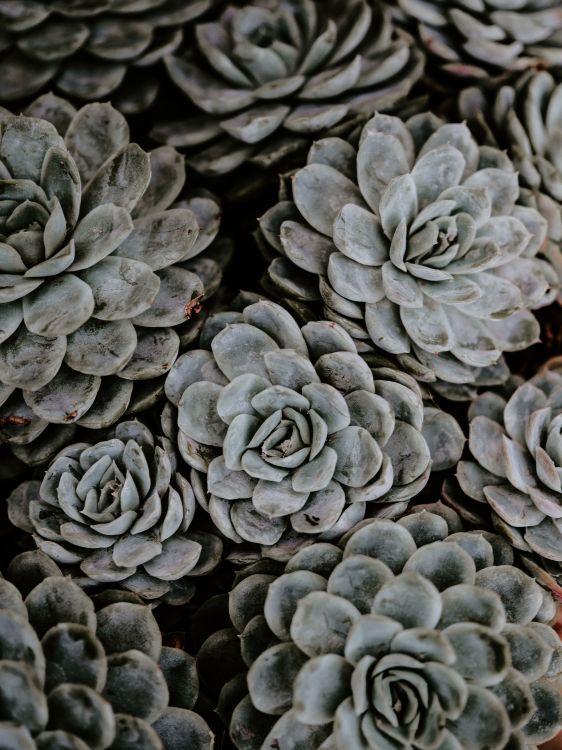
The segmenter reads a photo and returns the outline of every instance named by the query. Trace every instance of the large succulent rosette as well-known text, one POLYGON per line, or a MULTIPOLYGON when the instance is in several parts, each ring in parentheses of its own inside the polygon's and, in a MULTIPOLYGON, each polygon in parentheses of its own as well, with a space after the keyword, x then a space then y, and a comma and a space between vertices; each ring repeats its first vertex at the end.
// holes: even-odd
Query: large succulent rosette
MULTIPOLYGON (((298 539, 310 540, 310 535, 340 535, 367 513, 399 514, 429 479, 430 453, 422 432, 424 412, 422 399, 414 379, 392 370, 373 373, 358 353, 352 339, 340 326, 326 321, 308 323, 301 328, 286 310, 266 300, 247 306, 243 311, 222 313, 209 317, 202 331, 201 344, 209 348, 190 351, 179 358, 166 379, 166 394, 177 410, 177 441, 180 453, 193 470, 191 480, 196 495, 224 536, 234 541, 279 547, 277 554, 285 554, 298 539)), ((164 413, 165 433, 170 434, 171 408, 164 413)))
POLYGON ((380 519, 364 521, 338 544, 316 543, 296 553, 281 576, 249 569, 230 594, 229 609, 247 671, 245 681, 235 678, 222 689, 220 709, 231 714, 230 733, 239 750, 303 747, 325 750, 432 750, 495 750, 532 748, 555 735, 562 722, 562 702, 558 688, 562 664, 562 648, 557 635, 547 624, 557 611, 552 599, 532 578, 511 564, 513 559, 509 546, 499 537, 481 531, 465 532, 456 513, 434 504, 394 522, 380 519))
POLYGON ((524 349, 539 339, 539 325, 530 310, 550 301, 556 293, 557 275, 549 262, 536 256, 546 240, 547 222, 536 209, 519 204, 520 192, 517 173, 506 154, 492 147, 479 146, 466 124, 446 124, 428 112, 403 121, 396 117, 378 114, 364 126, 358 150, 342 139, 331 138, 318 141, 309 151, 308 164, 296 172, 292 180, 292 200, 283 200, 267 212, 261 220, 262 239, 278 253, 269 267, 269 285, 276 293, 312 304, 321 300, 326 317, 339 323, 356 339, 363 352, 381 349, 397 357, 402 366, 449 398, 463 399, 473 397, 477 386, 500 383, 509 376, 501 353, 524 349))
POLYGON ((30 97, 45 87, 54 85, 60 92, 74 99, 91 101, 110 97, 115 106, 128 113, 140 112, 152 104, 158 93, 159 84, 155 66, 181 44, 185 25, 202 14, 212 6, 214 0, 96 0, 92 2, 52 0, 17 0, 3 3, 0 9, 0 65, 2 72, 0 83, 0 102, 4 103, 30 97))
MULTIPOLYGON (((150 405, 161 395, 163 379, 181 348, 195 338, 200 324, 195 313, 220 282, 221 268, 212 257, 196 257, 212 242, 218 230, 220 212, 215 200, 204 195, 174 203, 185 183, 184 159, 172 149, 164 146, 148 154, 129 140, 129 129, 124 117, 108 104, 89 104, 77 112, 65 101, 48 96, 36 101, 27 117, 1 111, 0 173, 0 435, 17 445, 40 444, 37 455, 68 443, 69 429, 45 429, 49 426, 79 425, 96 429, 111 425, 126 411, 137 411, 150 405)), ((31 462, 39 460, 23 447, 18 454, 31 462)))
POLYGON ((48 467, 42 482, 30 481, 19 486, 8 499, 9 516, 15 525, 32 534, 37 546, 59 564, 88 580, 89 585, 115 584, 130 590, 148 600, 187 601, 194 593, 193 578, 210 573, 221 560, 222 542, 217 536, 191 528, 197 504, 191 486, 178 470, 175 450, 166 438, 155 438, 146 426, 136 420, 119 424, 111 438, 94 444, 80 443, 65 447, 48 467))
POLYGON ((446 77, 476 80, 485 85, 514 77, 519 72, 540 67, 558 69, 562 66, 562 10, 557 0, 481 0, 469 3, 462 0, 399 0, 392 6, 396 19, 417 36, 428 56, 432 72, 431 84, 441 88, 446 77))
POLYGON ((228 5, 217 19, 195 25, 197 50, 188 49, 183 56, 172 55, 165 61, 171 78, 201 112, 198 116, 178 121, 167 121, 154 128, 153 137, 180 147, 199 147, 189 163, 203 173, 214 175, 228 173, 248 160, 267 167, 350 116, 390 106, 406 95, 422 74, 423 58, 408 35, 394 28, 387 8, 376 0, 323 0, 253 0, 253 2, 228 5))
POLYGON ((483 90, 473 87, 464 90, 459 97, 460 114, 485 133, 489 143, 507 149, 519 173, 522 186, 521 193, 521 202, 537 208, 548 221, 548 245, 544 251, 562 278, 562 256, 560 250, 562 238, 562 84, 557 84, 550 73, 543 71, 528 73, 512 86, 503 86, 492 101, 483 90))
POLYGON ((40 552, 30 552, 16 557, 8 568, 7 579, 0 578, 0 745, 7 750, 173 750, 212 750, 213 737, 204 719, 192 710, 198 695, 198 681, 193 657, 176 648, 164 647, 158 625, 149 607, 133 602, 115 602, 95 611, 93 603, 76 583, 64 577, 54 562, 40 552))
POLYGON ((541 372, 515 389, 508 399, 491 392, 481 394, 471 405, 469 412, 469 457, 458 464, 456 475, 458 486, 448 482, 446 489, 447 499, 471 516, 480 514, 483 507, 490 506, 495 527, 507 537, 513 547, 538 560, 555 581, 562 584, 562 360, 555 358, 547 363, 541 372))

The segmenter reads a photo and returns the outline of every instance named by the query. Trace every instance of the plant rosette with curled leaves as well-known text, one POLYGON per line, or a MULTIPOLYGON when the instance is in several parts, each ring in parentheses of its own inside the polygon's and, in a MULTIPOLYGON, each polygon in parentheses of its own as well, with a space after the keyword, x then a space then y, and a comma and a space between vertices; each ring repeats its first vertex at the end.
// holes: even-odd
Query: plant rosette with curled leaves
POLYGON ((516 386, 508 398, 493 392, 482 393, 469 407, 469 455, 458 463, 455 482, 447 481, 444 490, 446 499, 471 521, 491 511, 492 523, 524 557, 531 566, 531 571, 562 597, 562 359, 557 357, 548 361, 536 376, 516 386))
POLYGON ((286 558, 299 544, 309 543, 312 536, 335 539, 368 514, 398 516, 428 481, 431 459, 429 444, 440 447, 440 468, 448 464, 448 457, 460 455, 464 439, 457 424, 451 432, 449 419, 436 410, 425 411, 419 387, 413 378, 391 367, 370 368, 357 352, 353 340, 340 326, 328 321, 310 322, 301 327, 285 309, 267 300, 246 306, 242 312, 224 312, 208 317, 199 340, 204 348, 181 355, 169 373, 165 389, 171 404, 163 412, 163 432, 176 442, 183 458, 192 469, 191 482, 196 496, 222 534, 234 542, 262 545, 262 553, 286 558), (446 430, 451 439, 448 445, 440 437, 446 430))
POLYGON ((76 583, 65 577, 55 563, 40 551, 22 553, 11 561, 6 578, 0 577, 0 744, 6 750, 183 750, 212 750, 213 736, 204 719, 192 710, 198 697, 199 684, 193 657, 178 649, 163 646, 159 628, 150 608, 137 601, 117 601, 102 605, 96 612, 93 602, 76 583))
POLYGON ((503 750, 508 747, 526 750, 556 735, 562 725, 562 700, 558 689, 562 664, 562 644, 549 624, 557 611, 551 595, 514 565, 512 549, 500 536, 480 531, 463 531, 458 514, 438 504, 423 506, 396 522, 379 519, 363 521, 336 544, 316 543, 296 553, 280 576, 260 571, 261 562, 245 571, 230 594, 229 612, 247 671, 224 685, 219 703, 222 714, 230 715, 230 736, 239 750, 305 747, 315 750, 368 750, 372 748, 430 750, 503 750))
POLYGON ((539 325, 531 311, 554 300, 558 284, 557 273, 547 259, 538 256, 547 238, 547 221, 534 207, 521 204, 518 176, 506 153, 479 143, 464 123, 445 123, 428 111, 403 121, 399 117, 377 114, 365 124, 357 148, 341 138, 323 138, 311 147, 307 164, 294 173, 286 196, 260 219, 262 245, 275 256, 268 269, 268 287, 272 294, 314 306, 321 303, 325 316, 344 327, 364 353, 381 350, 395 356, 400 366, 447 398, 465 400, 472 398, 479 387, 503 383, 509 375, 502 353, 525 349, 539 339, 539 325))
MULTIPOLYGON (((193 309, 218 288, 222 269, 213 255, 200 256, 216 236, 220 222, 220 209, 211 197, 203 195, 176 202, 186 180, 183 158, 168 146, 147 153, 129 140, 129 127, 124 117, 108 104, 90 104, 77 111, 68 102, 46 95, 32 104, 24 117, 0 111, 0 198, 4 207, 0 219, 0 437, 11 442, 18 457, 27 463, 44 463, 71 440, 74 424, 97 430, 111 426, 124 414, 146 409, 162 396, 163 379, 181 349, 196 337, 200 324, 193 309)), ((221 260, 220 244, 214 254, 221 260)))
POLYGON ((8 514, 14 525, 33 535, 37 547, 89 587, 108 585, 120 586, 139 595, 149 602, 162 601, 172 604, 183 604, 194 595, 194 579, 210 574, 221 560, 223 544, 218 536, 195 528, 196 500, 191 486, 178 469, 175 450, 166 438, 154 437, 146 426, 136 421, 119 423, 109 439, 92 444, 85 443, 73 444, 62 450, 48 467, 42 482, 32 481, 21 484, 8 498, 8 514))

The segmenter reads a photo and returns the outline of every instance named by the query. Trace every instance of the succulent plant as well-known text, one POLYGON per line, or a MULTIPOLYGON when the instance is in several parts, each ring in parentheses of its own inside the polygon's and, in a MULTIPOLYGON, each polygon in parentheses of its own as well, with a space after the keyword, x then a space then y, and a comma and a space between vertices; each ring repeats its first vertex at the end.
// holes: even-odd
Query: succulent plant
POLYGON ((48 425, 80 425, 95 429, 108 427, 124 413, 145 409, 161 395, 163 379, 182 347, 196 336, 200 322, 192 315, 220 283, 221 268, 212 257, 197 257, 210 243, 218 232, 220 213, 216 201, 205 195, 174 203, 186 181, 182 156, 168 146, 147 153, 130 141, 126 119, 108 104, 88 104, 77 112, 65 101, 46 95, 33 104, 25 117, 1 111, 0 178, 0 436, 21 447, 17 455, 32 464, 38 460, 24 445, 36 440, 40 457, 68 443, 69 430, 46 430, 48 425), (53 118, 61 132, 49 121, 53 118))
POLYGON ((395 355, 400 365, 450 399, 472 398, 477 386, 498 384, 509 376, 501 353, 524 349, 539 339, 539 325, 530 310, 551 301, 559 283, 553 266, 536 254, 546 243, 547 220, 534 208, 519 204, 520 191, 517 173, 506 154, 490 146, 479 146, 466 124, 444 123, 430 112, 402 120, 397 117, 377 114, 364 126, 358 150, 340 138, 321 139, 309 150, 308 164, 294 173, 291 186, 292 200, 282 200, 261 218, 261 240, 277 253, 268 270, 271 292, 311 305, 321 300, 325 316, 345 327, 365 354, 379 350, 395 355))
POLYGON ((237 543, 247 542, 262 545, 264 554, 285 558, 301 543, 310 543, 312 534, 323 539, 338 537, 366 515, 394 516, 405 511, 409 500, 426 485, 432 457, 421 429, 439 452, 439 468, 449 465, 462 450, 463 438, 449 423, 430 412, 426 422, 420 389, 413 378, 391 367, 370 368, 357 352, 352 339, 340 326, 329 321, 308 322, 301 328, 287 310, 267 300, 245 306, 242 312, 222 312, 208 317, 201 334, 201 348, 180 356, 167 376, 165 389, 171 405, 163 413, 163 432, 177 442, 180 453, 192 470, 191 481, 195 495, 225 537, 237 543), (447 449, 442 438, 446 430, 450 444, 447 449))
POLYGON ((49 466, 41 483, 33 480, 20 485, 8 499, 9 514, 13 524, 32 533, 37 546, 60 565, 78 567, 78 573, 95 583, 120 585, 148 600, 187 601, 193 594, 194 587, 190 577, 205 575, 214 569, 221 559, 222 543, 217 536, 190 528, 196 511, 196 500, 191 486, 178 470, 175 450, 166 438, 155 438, 147 427, 137 420, 118 424, 111 438, 94 444, 78 443, 64 448, 49 466))
POLYGON ((5 578, 0 578, 0 745, 5 750, 185 750, 212 750, 213 737, 204 719, 192 710, 198 695, 198 681, 193 657, 176 648, 164 647, 158 625, 149 607, 129 601, 118 601, 95 611, 93 602, 76 583, 64 577, 53 561, 39 551, 23 553, 13 560, 5 578))
POLYGON ((490 144, 507 149, 518 171, 522 185, 521 202, 538 209, 548 221, 548 247, 543 250, 562 278, 562 256, 560 252, 562 235, 562 84, 557 84, 551 74, 545 71, 527 73, 511 86, 503 86, 491 101, 485 91, 476 87, 467 88, 459 95, 459 107, 461 115, 477 125, 485 134, 490 144))
POLYGON ((448 77, 477 80, 488 86, 509 78, 527 69, 541 67, 559 70, 562 65, 562 10, 557 0, 480 0, 473 2, 457 0, 398 0, 393 6, 396 19, 416 34, 429 58, 430 68, 434 67, 430 80, 432 85, 442 88, 444 75, 448 77))
POLYGON ((562 701, 558 687, 562 664, 562 647, 557 634, 547 624, 557 611, 552 598, 530 576, 513 566, 510 545, 491 533, 463 530, 456 513, 435 504, 424 507, 396 522, 380 519, 364 521, 346 535, 339 545, 318 542, 294 554, 282 575, 248 571, 230 593, 229 609, 247 671, 246 680, 236 678, 224 687, 221 697, 221 710, 231 712, 230 735, 239 750, 305 747, 315 750, 413 749, 498 750, 531 747, 554 736, 562 724, 562 701))
POLYGON ((551 359, 537 375, 517 387, 508 399, 494 392, 482 393, 471 405, 469 411, 469 459, 460 461, 456 473, 457 485, 450 483, 446 486, 447 497, 459 508, 470 514, 479 512, 479 508, 489 506, 495 527, 506 536, 514 548, 537 557, 551 574, 562 584, 562 358, 551 359))
POLYGON ((167 121, 155 126, 152 137, 179 147, 209 146, 194 153, 189 161, 198 171, 212 175, 228 173, 249 160, 263 166, 269 166, 351 116, 391 106, 407 94, 422 73, 423 59, 409 35, 394 28, 387 8, 377 0, 253 0, 253 2, 228 5, 216 19, 195 25, 196 49, 166 58, 166 64, 171 78, 197 108, 201 114, 176 121, 167 121))
POLYGON ((159 76, 155 74, 156 65, 181 44, 184 26, 210 8, 214 0, 96 0, 92 2, 48 0, 19 0, 2 4, 0 11, 0 28, 2 32, 0 47, 0 64, 3 74, 0 81, 0 101, 4 103, 30 97, 45 87, 54 85, 59 91, 74 99, 91 101, 104 99, 111 95, 113 104, 123 111, 131 113, 142 111, 152 104, 159 91, 159 76))

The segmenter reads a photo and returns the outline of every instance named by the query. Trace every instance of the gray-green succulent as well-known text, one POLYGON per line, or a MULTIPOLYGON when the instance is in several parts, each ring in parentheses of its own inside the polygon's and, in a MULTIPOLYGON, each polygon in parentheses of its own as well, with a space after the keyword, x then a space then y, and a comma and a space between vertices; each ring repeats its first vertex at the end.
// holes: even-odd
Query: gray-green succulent
POLYGON ((506 536, 515 549, 537 557, 556 582, 562 583, 562 360, 556 358, 549 361, 537 375, 517 387, 509 398, 490 392, 482 393, 471 405, 469 411, 469 441, 470 457, 459 462, 456 473, 458 487, 448 482, 446 491, 449 498, 459 509, 478 514, 481 507, 489 506, 496 529, 506 536))
POLYGON ((511 78, 528 69, 549 68, 560 70, 562 63, 562 9, 556 0, 481 0, 467 2, 463 0, 399 0, 392 5, 395 18, 417 36, 429 59, 432 84, 437 88, 443 88, 447 78, 479 81, 486 86, 511 78))
MULTIPOLYGON (((356 350, 354 342, 342 327, 329 321, 308 322, 301 328, 288 311, 268 300, 246 306, 242 312, 224 312, 208 317, 201 333, 201 348, 180 356, 167 377, 165 390, 172 405, 163 412, 163 431, 178 443, 179 452, 192 469, 191 482, 197 498, 224 536, 237 543, 247 542, 263 545, 264 553, 284 557, 300 543, 309 543, 312 535, 331 539, 339 536, 366 515, 378 514, 394 516, 404 511, 408 502, 427 482, 431 461, 430 450, 422 432, 425 425, 429 443, 443 447, 440 434, 451 427, 430 412, 426 425, 422 396, 414 378, 391 367, 370 368, 356 350)), ((439 454, 440 469, 459 451, 458 425, 447 448, 439 454)))
POLYGON ((149 607, 130 601, 118 601, 95 611, 93 602, 76 583, 64 577, 54 562, 40 552, 25 552, 12 560, 6 578, 0 577, 0 746, 5 750, 212 750, 213 736, 203 718, 192 710, 198 695, 198 680, 193 657, 176 648, 164 647, 158 625, 149 607))
POLYGON ((111 95, 112 103, 122 111, 132 114, 144 110, 154 102, 159 90, 159 78, 155 66, 182 44, 184 26, 212 7, 214 0, 73 0, 69 2, 46 0, 13 0, 0 5, 0 66, 3 72, 0 82, 0 102, 4 103, 28 98, 48 86, 54 86, 65 95, 79 100, 100 101, 111 95))
POLYGON ((190 157, 190 164, 203 173, 214 175, 230 172, 249 160, 262 166, 270 166, 349 117, 391 106, 407 94, 420 77, 423 69, 423 55, 416 49, 410 36, 394 28, 388 9, 377 0, 253 0, 227 6, 220 16, 195 26, 196 49, 187 48, 182 55, 172 55, 165 61, 171 78, 199 110, 198 115, 177 121, 165 121, 153 130, 154 138, 179 147, 199 147, 190 157))
POLYGON ((477 386, 501 383, 509 374, 501 354, 524 349, 539 339, 539 325, 531 310, 554 299, 559 278, 549 261, 536 255, 546 245, 547 221, 535 208, 521 204, 517 171, 507 155, 495 147, 480 146, 465 124, 445 123, 429 112, 407 119, 377 114, 363 128, 358 149, 338 137, 319 140, 310 150, 307 164, 293 174, 290 193, 261 218, 261 240, 277 253, 269 268, 269 285, 274 293, 312 305, 322 302, 325 316, 345 327, 364 353, 383 350, 395 356, 403 367, 450 399, 472 398, 477 386))
POLYGON ((215 200, 205 195, 174 203, 185 183, 184 159, 169 146, 147 153, 129 140, 129 128, 124 117, 108 104, 89 104, 76 112, 68 102, 48 96, 36 101, 25 116, 15 116, 4 110, 0 112, 0 437, 20 446, 19 456, 32 463, 38 460, 24 448, 31 441, 41 444, 38 455, 68 443, 69 429, 47 430, 48 425, 66 426, 76 424, 99 430, 112 424, 124 413, 146 408, 162 394, 163 379, 181 348, 194 338, 200 325, 193 311, 220 284, 221 268, 211 257, 196 257, 211 243, 218 231, 220 212, 215 200))
POLYGON ((90 584, 117 584, 149 600, 161 599, 176 603, 188 601, 194 593, 193 577, 204 576, 213 570, 221 560, 222 542, 216 535, 191 528, 196 510, 196 500, 190 484, 179 472, 174 448, 167 439, 154 437, 148 428, 137 420, 118 424, 110 439, 91 444, 85 443, 72 444, 63 449, 48 467, 42 482, 30 481, 19 486, 8 498, 9 514, 13 524, 33 534, 37 547, 58 563, 86 578, 90 584))
POLYGON ((562 700, 558 689, 562 665, 562 645, 554 630, 546 624, 557 612, 552 598, 530 576, 512 565, 511 547, 499 537, 479 531, 463 531, 457 514, 441 505, 423 507, 395 522, 379 519, 365 521, 347 534, 338 546, 319 542, 297 552, 280 575, 249 571, 230 593, 229 608, 247 670, 245 685, 237 678, 223 688, 222 706, 233 705, 229 732, 238 750, 306 748, 313 750, 475 750, 529 749, 554 736, 562 724, 562 700))
POLYGON ((558 84, 551 74, 546 71, 528 73, 511 86, 503 86, 492 101, 484 90, 474 87, 466 89, 459 95, 459 107, 461 115, 484 131, 490 144, 507 149, 519 173, 521 184, 521 202, 534 207, 548 220, 548 247, 543 250, 562 278, 562 256, 560 250, 562 236, 562 84, 558 84))

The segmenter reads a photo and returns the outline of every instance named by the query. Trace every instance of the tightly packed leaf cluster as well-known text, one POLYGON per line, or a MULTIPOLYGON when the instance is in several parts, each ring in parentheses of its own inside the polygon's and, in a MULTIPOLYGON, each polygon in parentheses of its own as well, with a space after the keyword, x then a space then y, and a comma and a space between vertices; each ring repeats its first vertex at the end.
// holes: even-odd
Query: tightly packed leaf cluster
POLYGON ((562 730, 562 649, 559 636, 562 570, 562 9, 552 0, 0 0, 0 556, 0 750, 452 750, 537 750, 562 730))
POLYGON ((8 580, 0 577, 0 744, 7 750, 160 750, 164 744, 167 750, 179 750, 186 747, 210 750, 213 737, 204 720, 192 710, 198 695, 198 681, 193 659, 179 649, 163 647, 160 632, 151 610, 142 604, 124 601, 107 604, 96 611, 92 601, 77 584, 66 578, 49 558, 37 551, 22 554, 13 560, 8 570, 8 580))
POLYGON ((241 653, 248 668, 247 685, 249 693, 233 710, 230 733, 239 749, 300 746, 357 750, 373 748, 457 748, 465 750, 525 748, 548 738, 562 717, 557 683, 562 667, 562 648, 558 637, 541 621, 550 619, 555 604, 533 579, 511 565, 510 548, 491 534, 461 531, 458 515, 430 507, 397 521, 371 520, 346 535, 339 544, 317 543, 294 555, 281 576, 250 573, 230 593, 229 610, 234 627, 241 633, 241 653))

